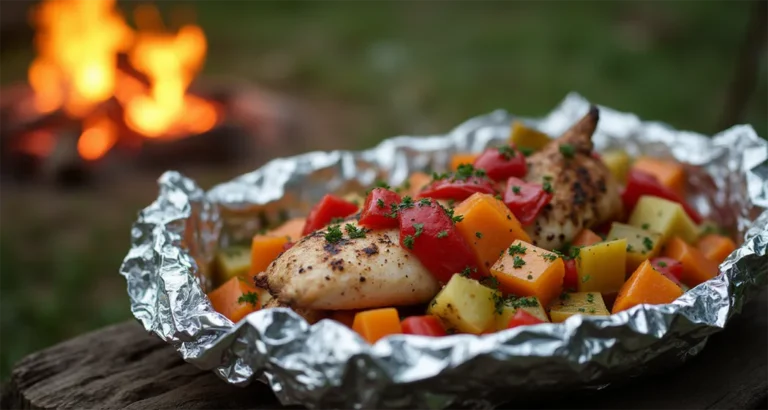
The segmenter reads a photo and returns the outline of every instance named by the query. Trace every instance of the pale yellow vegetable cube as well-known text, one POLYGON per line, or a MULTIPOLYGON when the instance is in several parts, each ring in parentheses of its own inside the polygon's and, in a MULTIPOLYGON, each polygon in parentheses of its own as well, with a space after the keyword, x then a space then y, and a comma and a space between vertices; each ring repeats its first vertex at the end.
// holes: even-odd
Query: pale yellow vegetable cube
POLYGON ((609 294, 618 292, 625 280, 626 256, 627 241, 623 239, 601 242, 590 246, 582 247, 576 257, 577 274, 578 274, 577 288, 578 292, 598 292, 609 294))
POLYGON ((626 183, 627 177, 631 164, 631 158, 624 150, 611 150, 600 154, 601 158, 613 176, 621 183, 626 183))
POLYGON ((576 292, 572 293, 563 293, 560 298, 554 301, 550 307, 550 318, 553 323, 559 323, 564 321, 571 316, 578 314, 592 316, 606 316, 610 315, 601 294, 597 292, 576 292))
POLYGON ((657 232, 662 235, 662 243, 673 236, 678 236, 689 243, 694 243, 698 237, 698 229, 696 225, 690 218, 679 203, 656 197, 650 196, 642 196, 638 202, 629 219, 629 225, 657 232))
POLYGON ((491 329, 495 324, 495 302, 501 298, 500 292, 489 288, 470 278, 455 274, 435 297, 428 307, 427 313, 438 317, 443 323, 447 329, 453 329, 460 332, 478 334, 491 329))
POLYGON ((504 300, 501 306, 497 306, 496 326, 496 330, 502 330, 507 329, 510 320, 518 310, 523 310, 535 317, 545 322, 550 322, 546 312, 540 302, 536 297, 528 297, 516 298, 512 297, 504 300))
POLYGON ((216 271, 219 283, 223 283, 235 276, 244 276, 248 274, 251 266, 251 249, 244 247, 234 246, 218 251, 215 258, 216 271))
POLYGON ((513 121, 510 138, 510 142, 519 148, 524 148, 535 151, 542 149, 545 145, 551 141, 548 135, 537 130, 528 127, 520 121, 513 121))
POLYGON ((662 235, 649 229, 644 229, 620 223, 614 222, 606 238, 609 241, 619 239, 626 239, 627 245, 626 249, 627 253, 626 260, 626 273, 633 273, 643 261, 657 256, 660 250, 662 243, 662 235))

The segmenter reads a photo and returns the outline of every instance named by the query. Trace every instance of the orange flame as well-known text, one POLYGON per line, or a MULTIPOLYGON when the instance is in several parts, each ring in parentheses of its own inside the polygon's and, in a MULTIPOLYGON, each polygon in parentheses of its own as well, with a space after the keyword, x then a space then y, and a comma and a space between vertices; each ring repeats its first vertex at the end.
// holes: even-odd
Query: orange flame
POLYGON ((115 7, 115 0, 44 0, 32 15, 37 30, 36 43, 39 54, 29 67, 28 80, 35 94, 35 109, 44 114, 63 108, 72 117, 83 118, 84 130, 78 141, 78 151, 84 159, 95 160, 106 154, 116 143, 120 133, 119 126, 103 115, 93 119, 95 106, 113 97, 124 109, 124 122, 129 128, 147 138, 175 138, 211 130, 220 119, 216 107, 204 99, 187 94, 187 89, 204 62, 207 47, 205 35, 198 26, 186 25, 175 34, 165 33, 158 9, 149 5, 138 6, 135 10, 137 33, 129 27, 115 7), (149 85, 117 69, 117 55, 127 51, 131 66, 148 78, 149 85))

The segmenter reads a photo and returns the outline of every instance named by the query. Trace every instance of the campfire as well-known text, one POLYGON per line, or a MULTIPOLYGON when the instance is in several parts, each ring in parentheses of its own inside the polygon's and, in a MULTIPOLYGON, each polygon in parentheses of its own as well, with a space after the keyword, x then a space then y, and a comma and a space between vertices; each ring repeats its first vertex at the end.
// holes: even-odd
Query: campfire
POLYGON ((53 168, 57 174, 75 169, 81 172, 99 166, 109 157, 131 158, 135 161, 150 158, 160 166, 169 166, 169 157, 190 156, 209 160, 243 152, 240 146, 215 155, 233 134, 231 116, 232 92, 191 91, 191 87, 205 60, 208 42, 202 28, 194 24, 185 24, 173 30, 165 27, 159 10, 151 5, 137 5, 132 11, 132 20, 135 27, 131 27, 113 0, 44 0, 31 12, 31 22, 35 29, 34 45, 37 53, 28 70, 27 85, 12 92, 6 90, 2 110, 2 139, 4 156, 18 170, 34 171, 53 168))

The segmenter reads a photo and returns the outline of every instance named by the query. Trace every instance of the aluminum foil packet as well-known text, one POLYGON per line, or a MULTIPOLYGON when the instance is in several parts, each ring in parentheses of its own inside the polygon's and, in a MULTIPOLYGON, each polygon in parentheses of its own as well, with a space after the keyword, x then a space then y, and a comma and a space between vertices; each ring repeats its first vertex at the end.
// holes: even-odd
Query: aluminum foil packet
POLYGON ((722 330, 754 292, 765 286, 768 269, 768 143, 760 139, 749 125, 737 125, 710 138, 692 132, 678 131, 662 123, 641 121, 637 116, 601 107, 598 127, 593 139, 599 151, 619 146, 634 155, 670 156, 687 163, 692 204, 706 217, 732 229, 742 243, 720 266, 721 275, 697 286, 669 305, 641 305, 608 317, 574 316, 562 323, 512 329, 483 336, 463 335, 435 338, 407 335, 390 336, 371 346, 342 324, 327 319, 311 326, 293 311, 283 308, 257 311, 236 324, 213 310, 205 292, 210 290, 209 267, 217 249, 247 240, 261 228, 289 217, 304 215, 327 192, 344 193, 363 190, 379 178, 398 186, 413 170, 445 170, 453 152, 479 152, 488 145, 507 139, 514 118, 556 137, 588 111, 589 102, 577 94, 569 94, 555 110, 542 119, 517 118, 501 110, 468 120, 447 134, 424 137, 402 136, 388 139, 370 150, 317 152, 272 160, 261 168, 204 192, 195 182, 176 172, 166 172, 159 180, 160 193, 156 201, 142 211, 133 226, 131 248, 119 271, 126 279, 133 314, 147 330, 174 346, 185 360, 202 369, 210 369, 227 382, 243 387, 255 380, 268 383, 282 403, 327 408, 380 408, 384 407, 443 408, 453 404, 486 407, 534 392, 579 388, 598 388, 610 382, 681 363, 703 349, 709 335, 722 330))

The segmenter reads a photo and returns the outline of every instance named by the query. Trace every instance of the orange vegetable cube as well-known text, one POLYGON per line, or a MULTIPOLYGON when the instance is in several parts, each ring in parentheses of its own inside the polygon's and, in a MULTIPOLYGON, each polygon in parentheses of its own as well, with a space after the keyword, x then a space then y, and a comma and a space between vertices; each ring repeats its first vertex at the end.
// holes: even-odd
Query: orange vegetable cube
POLYGON ((252 241, 251 254, 251 263, 250 272, 251 276, 255 275, 266 270, 270 263, 276 259, 284 250, 284 245, 289 241, 287 236, 255 235, 252 241))
POLYGON ((561 258, 553 253, 517 239, 491 268, 491 274, 498 280, 500 289, 504 292, 522 296, 534 296, 538 298, 542 305, 546 306, 561 293, 564 275, 564 264, 561 258))
POLYGON ((360 334, 364 339, 370 343, 374 343, 385 336, 402 333, 401 323, 398 312, 395 308, 382 308, 378 309, 368 310, 359 312, 355 315, 353 323, 353 330, 360 334))
POLYGON ((708 259, 718 264, 722 263, 736 248, 736 245, 733 240, 725 236, 714 234, 708 234, 701 238, 695 246, 704 254, 704 256, 708 259))
POLYGON ((459 153, 452 155, 450 166, 451 171, 455 171, 458 170, 459 165, 466 164, 473 164, 479 155, 480 154, 464 153, 459 153))
POLYGON ((646 259, 630 277, 620 290, 613 306, 612 313, 616 313, 640 304, 665 304, 670 303, 683 294, 682 289, 669 279, 657 271, 652 268, 651 262, 646 259))
POLYGON ((270 297, 266 290, 258 288, 250 284, 248 280, 241 277, 233 277, 222 285, 208 294, 208 296, 214 309, 236 323, 248 314, 261 308, 262 304, 270 297))
POLYGON ((666 160, 649 157, 638 157, 633 164, 632 168, 645 172, 654 176, 658 179, 661 184, 673 190, 681 195, 685 195, 685 181, 686 175, 682 164, 672 160, 666 160))
POLYGON ((572 246, 588 246, 596 244, 602 241, 601 237, 591 230, 585 228, 580 231, 576 236, 572 242, 572 246))
POLYGON ((463 216, 463 220, 456 224, 456 228, 469 245, 478 261, 478 265, 484 274, 488 276, 491 267, 498 259, 501 252, 505 251, 510 244, 518 239, 529 242, 530 238, 514 215, 510 211, 505 204, 489 194, 475 193, 455 207, 454 214, 463 216))
POLYGON ((683 266, 683 270, 681 282, 690 287, 694 287, 716 276, 719 270, 717 263, 709 259, 698 249, 678 237, 674 237, 666 243, 663 255, 677 260, 681 262, 683 266))
POLYGON ((287 237, 289 241, 295 241, 301 238, 303 229, 306 222, 306 218, 293 218, 283 223, 283 224, 267 233, 268 236, 279 237, 287 237))
POLYGON ((408 193, 411 197, 417 197, 421 190, 426 186, 432 181, 432 177, 426 173, 420 172, 414 172, 409 176, 408 181, 409 188, 408 193))

